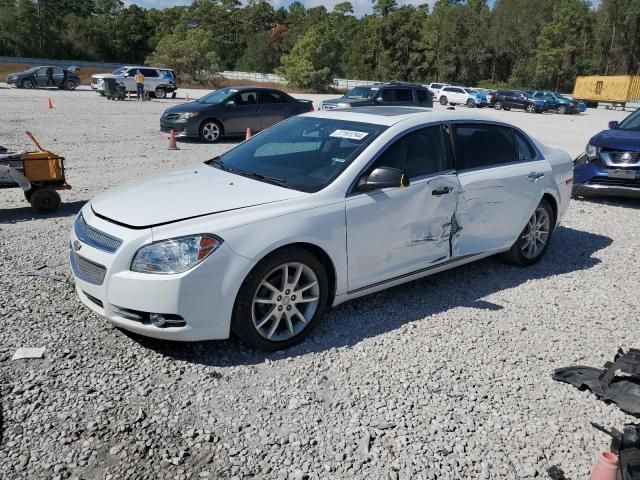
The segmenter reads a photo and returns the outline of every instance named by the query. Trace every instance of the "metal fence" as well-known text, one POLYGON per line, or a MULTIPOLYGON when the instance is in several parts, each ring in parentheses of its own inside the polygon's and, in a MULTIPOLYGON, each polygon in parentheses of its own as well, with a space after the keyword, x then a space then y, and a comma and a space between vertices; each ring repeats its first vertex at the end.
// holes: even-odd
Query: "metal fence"
MULTIPOLYGON (((46 65, 66 67, 72 65, 82 68, 103 68, 110 71, 123 65, 122 63, 96 62, 73 60, 63 60, 21 57, 12 57, 0 56, 0 63, 9 63, 33 65, 46 65)), ((254 72, 228 71, 223 71, 218 74, 227 79, 246 80, 258 83, 271 83, 286 84, 288 83, 285 78, 279 75, 254 72)), ((358 85, 372 85, 379 82, 368 80, 360 80, 335 78, 332 85, 335 89, 349 89, 358 85)))
POLYGON ((24 57, 14 57, 0 56, 0 63, 8 63, 34 65, 45 65, 65 67, 72 66, 76 66, 82 68, 103 68, 110 71, 120 67, 124 64, 120 63, 96 62, 73 60, 48 59, 24 57))

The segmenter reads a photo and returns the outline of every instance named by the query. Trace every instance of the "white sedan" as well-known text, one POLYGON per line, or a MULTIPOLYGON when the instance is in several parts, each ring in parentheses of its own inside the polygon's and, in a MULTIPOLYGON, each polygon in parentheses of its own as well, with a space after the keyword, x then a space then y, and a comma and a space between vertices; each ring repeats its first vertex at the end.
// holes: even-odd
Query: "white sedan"
POLYGON ((515 264, 532 265, 544 255, 556 226, 568 207, 572 188, 572 162, 568 153, 543 146, 515 127, 453 110, 442 113, 404 107, 365 107, 355 110, 322 111, 289 118, 208 162, 119 187, 96 197, 80 211, 71 233, 69 256, 80 301, 118 327, 152 337, 186 341, 228 338, 231 332, 255 347, 270 350, 285 348, 302 340, 319 323, 327 308, 342 302, 499 253, 515 264))

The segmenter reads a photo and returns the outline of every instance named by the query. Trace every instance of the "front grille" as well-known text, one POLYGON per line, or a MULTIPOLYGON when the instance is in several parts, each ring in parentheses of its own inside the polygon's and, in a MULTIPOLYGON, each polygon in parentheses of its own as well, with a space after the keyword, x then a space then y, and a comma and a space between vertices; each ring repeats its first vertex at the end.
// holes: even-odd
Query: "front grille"
POLYGON ((74 226, 76 235, 81 241, 93 247, 108 253, 115 253, 122 243, 122 240, 107 234, 89 226, 85 221, 81 213, 77 218, 74 226))
POLYGON ((106 267, 90 261, 79 255, 74 251, 70 250, 70 261, 73 272, 75 276, 82 280, 95 285, 102 285, 106 272, 106 267))
POLYGON ((640 152, 633 152, 614 150, 610 150, 602 149, 600 154, 605 164, 612 166, 640 166, 640 152))
POLYGON ((600 178, 595 178, 590 180, 585 184, 592 185, 597 185, 614 187, 640 188, 640 179, 630 180, 632 179, 622 179, 606 177, 602 177, 600 178))

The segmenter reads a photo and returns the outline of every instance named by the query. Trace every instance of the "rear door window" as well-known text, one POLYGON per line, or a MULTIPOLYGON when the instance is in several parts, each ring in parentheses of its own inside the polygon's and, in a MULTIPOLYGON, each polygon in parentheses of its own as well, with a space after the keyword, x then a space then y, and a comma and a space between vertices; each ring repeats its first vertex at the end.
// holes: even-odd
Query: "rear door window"
POLYGON ((412 93, 410 89, 395 89, 395 101, 398 102, 412 102, 412 93))
POLYGON ((275 91, 268 91, 262 90, 258 92, 259 103, 264 104, 274 104, 285 103, 286 99, 282 93, 275 91))
POLYGON ((146 77, 151 78, 158 77, 158 73, 157 70, 153 69, 141 69, 141 73, 146 77))
POLYGON ((521 161, 527 161, 534 160, 537 156, 536 152, 534 148, 529 141, 520 131, 514 130, 514 134, 518 153, 518 159, 521 161))
POLYGON ((429 96, 427 91, 422 89, 417 89, 416 91, 418 103, 428 103, 429 99, 429 96))
POLYGON ((456 170, 463 170, 501 165, 517 161, 518 156, 513 134, 511 128, 492 124, 458 124, 454 126, 456 145, 456 170))
POLYGON ((409 133, 392 144, 374 163, 369 169, 368 173, 381 166, 397 168, 407 173, 410 179, 439 172, 446 170, 446 158, 441 125, 437 125, 419 129, 409 133))

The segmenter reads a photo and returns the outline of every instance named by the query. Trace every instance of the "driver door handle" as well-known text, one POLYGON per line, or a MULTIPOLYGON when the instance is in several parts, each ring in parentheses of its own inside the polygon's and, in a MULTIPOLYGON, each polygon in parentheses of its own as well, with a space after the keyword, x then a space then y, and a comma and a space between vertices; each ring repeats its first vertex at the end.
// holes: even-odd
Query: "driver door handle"
POLYGON ((527 178, 532 181, 535 181, 543 177, 544 177, 545 174, 540 172, 530 172, 527 178))
POLYGON ((436 189, 432 191, 432 195, 437 196, 444 195, 449 193, 453 191, 453 188, 448 186, 438 189, 436 189))

